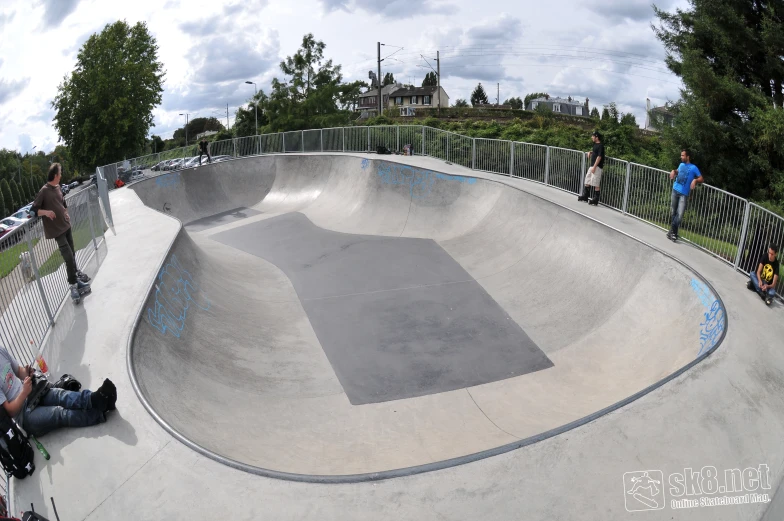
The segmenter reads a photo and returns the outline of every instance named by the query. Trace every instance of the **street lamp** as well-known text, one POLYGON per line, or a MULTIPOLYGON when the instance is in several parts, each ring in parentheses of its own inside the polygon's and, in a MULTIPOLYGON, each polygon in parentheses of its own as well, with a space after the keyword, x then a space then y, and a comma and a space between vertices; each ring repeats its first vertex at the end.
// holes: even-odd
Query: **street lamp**
POLYGON ((259 100, 255 99, 257 95, 257 87, 255 82, 247 81, 244 83, 249 84, 253 84, 254 86, 254 101, 255 123, 255 127, 256 131, 255 134, 258 135, 258 126, 257 109, 257 105, 258 101, 259 100))
POLYGON ((185 134, 186 140, 186 147, 188 144, 188 136, 187 131, 188 119, 189 113, 181 113, 179 114, 180 116, 185 115, 186 117, 185 134))

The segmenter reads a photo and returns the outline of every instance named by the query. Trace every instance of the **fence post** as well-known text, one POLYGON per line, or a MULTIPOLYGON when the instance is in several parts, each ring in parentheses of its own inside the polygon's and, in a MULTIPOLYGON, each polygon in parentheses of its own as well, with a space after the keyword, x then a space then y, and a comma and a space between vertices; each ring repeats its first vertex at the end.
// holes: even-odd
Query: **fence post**
POLYGON ((30 237, 33 226, 31 224, 25 231, 24 233, 26 237, 28 248, 37 286, 43 302, 46 313, 49 319, 50 326, 54 325, 54 318, 45 293, 42 283, 37 261, 35 255, 34 248, 30 237))
POLYGON ((472 138, 472 167, 471 165, 472 170, 475 170, 476 168, 475 164, 476 160, 476 138, 472 138))
POLYGON ((425 126, 422 126, 422 155, 425 156, 425 126))
POLYGON ((305 153, 304 144, 304 130, 301 130, 301 152, 305 153))
POLYGON ((745 204, 744 217, 741 236, 734 265, 735 270, 737 270, 744 247, 747 235, 748 228, 749 224, 750 210, 750 203, 746 199, 745 204))
POLYGON ((582 193, 582 188, 585 183, 585 177, 587 172, 586 157, 587 157, 585 153, 581 153, 581 164, 580 181, 580 185, 578 188, 578 193, 582 193))
POLYGON ((237 155, 236 138, 232 138, 233 151, 233 155, 236 159, 238 157, 237 155))
POLYGON ((549 176, 550 154, 550 148, 548 145, 546 148, 546 157, 545 172, 544 181, 546 185, 549 185, 549 176))
POLYGON ((345 154, 346 149, 345 132, 345 127, 343 127, 341 128, 342 132, 342 149, 345 154))
POLYGON ((396 152, 399 152, 400 150, 400 142, 399 130, 400 126, 398 125, 396 125, 396 152))
POLYGON ((285 132, 283 132, 281 133, 282 137, 282 153, 284 154, 286 153, 285 142, 285 132))
POLYGON ((368 126, 367 129, 367 150, 368 154, 371 150, 370 141, 370 126, 368 126))
POLYGON ((510 177, 514 176, 514 155, 515 145, 514 141, 510 141, 511 145, 510 150, 511 148, 510 157, 510 169, 509 173, 510 177))
POLYGON ((449 162, 449 135, 447 132, 446 137, 446 161, 449 162))
MULTIPOLYGON (((90 229, 94 247, 96 251, 98 248, 95 231, 94 226, 93 217, 90 200, 89 195, 89 191, 88 189, 87 200, 88 217, 89 219, 90 229)), ((74 251, 74 258, 76 254, 74 251)))
POLYGON ((622 211, 624 215, 627 213, 629 192, 630 192, 631 165, 631 163, 627 161, 626 178, 624 195, 622 211))
POLYGON ((323 129, 320 129, 320 148, 322 153, 324 152, 323 141, 323 129))

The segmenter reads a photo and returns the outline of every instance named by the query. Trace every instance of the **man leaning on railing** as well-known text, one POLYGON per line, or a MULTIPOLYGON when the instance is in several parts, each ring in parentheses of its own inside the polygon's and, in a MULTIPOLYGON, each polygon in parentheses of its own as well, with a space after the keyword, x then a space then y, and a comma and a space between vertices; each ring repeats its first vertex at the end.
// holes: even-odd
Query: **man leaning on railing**
POLYGON ((42 217, 44 231, 46 239, 55 239, 58 245, 66 266, 67 275, 72 298, 76 304, 81 300, 81 295, 90 292, 89 277, 77 269, 72 229, 66 203, 60 185, 62 169, 60 163, 53 163, 49 169, 47 177, 48 182, 41 188, 36 197, 31 208, 33 214, 42 217))
POLYGON ((677 241, 678 237, 678 231, 681 224, 690 192, 694 189, 697 183, 703 183, 704 179, 697 166, 691 163, 690 152, 686 149, 681 150, 681 163, 677 170, 672 170, 670 174, 670 179, 677 177, 673 186, 671 205, 671 228, 666 235, 670 240, 677 241))

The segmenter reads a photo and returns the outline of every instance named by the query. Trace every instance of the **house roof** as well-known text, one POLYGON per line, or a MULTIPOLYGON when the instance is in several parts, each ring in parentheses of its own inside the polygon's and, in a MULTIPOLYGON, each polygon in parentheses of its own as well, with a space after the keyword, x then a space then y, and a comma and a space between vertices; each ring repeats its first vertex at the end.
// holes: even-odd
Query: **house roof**
POLYGON ((425 95, 433 96, 437 91, 438 87, 434 86, 425 86, 427 87, 422 87, 404 88, 400 90, 393 92, 396 97, 401 96, 399 97, 425 95))
MULTIPOLYGON (((403 87, 401 84, 393 84, 382 87, 382 95, 391 95, 391 93, 403 87)), ((374 88, 364 93, 360 93, 359 97, 361 98, 374 96, 378 96, 378 89, 374 88)))
POLYGON ((552 102, 570 105, 583 106, 584 102, 579 102, 575 100, 569 101, 568 99, 557 97, 552 97, 548 98, 541 97, 529 101, 534 102, 552 102))

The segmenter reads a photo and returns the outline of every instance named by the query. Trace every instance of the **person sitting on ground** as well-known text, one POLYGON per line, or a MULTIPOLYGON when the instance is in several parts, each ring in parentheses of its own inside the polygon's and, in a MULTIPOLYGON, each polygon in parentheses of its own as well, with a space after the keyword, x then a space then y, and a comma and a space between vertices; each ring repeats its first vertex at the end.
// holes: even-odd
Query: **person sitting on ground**
POLYGON ((22 367, 4 347, 0 347, 0 399, 5 410, 27 433, 38 437, 61 427, 84 427, 106 422, 107 411, 115 410, 117 395, 116 386, 107 378, 97 391, 83 390, 76 392, 58 388, 51 388, 42 396, 36 407, 28 406, 28 399, 33 389, 33 370, 31 366, 22 367))
POLYGON ((777 258, 778 246, 774 244, 769 246, 768 251, 762 254, 759 260, 757 270, 749 273, 750 280, 747 284, 747 288, 757 292, 767 305, 771 304, 776 295, 775 288, 778 282, 780 264, 777 258))

